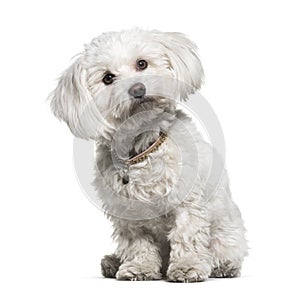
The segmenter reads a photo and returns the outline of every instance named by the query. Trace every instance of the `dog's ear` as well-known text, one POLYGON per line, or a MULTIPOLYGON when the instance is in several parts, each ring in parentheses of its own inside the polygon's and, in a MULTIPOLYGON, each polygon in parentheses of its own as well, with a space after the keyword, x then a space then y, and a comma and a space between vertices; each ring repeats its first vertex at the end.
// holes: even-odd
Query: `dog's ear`
POLYGON ((197 46, 183 34, 175 32, 168 32, 164 33, 158 33, 157 35, 159 43, 162 44, 165 49, 165 53, 168 59, 170 64, 170 68, 179 83, 179 92, 181 99, 186 100, 188 97, 188 95, 193 93, 200 88, 203 83, 204 79, 204 74, 203 70, 197 51, 197 46))
POLYGON ((49 97, 51 100, 51 108, 55 116, 61 120, 65 121, 69 127, 71 131, 75 136, 87 139, 90 138, 94 138, 97 125, 99 121, 99 113, 92 97, 88 89, 86 79, 86 73, 82 63, 82 58, 80 57, 66 70, 65 70, 59 79, 56 89, 51 93, 49 97))

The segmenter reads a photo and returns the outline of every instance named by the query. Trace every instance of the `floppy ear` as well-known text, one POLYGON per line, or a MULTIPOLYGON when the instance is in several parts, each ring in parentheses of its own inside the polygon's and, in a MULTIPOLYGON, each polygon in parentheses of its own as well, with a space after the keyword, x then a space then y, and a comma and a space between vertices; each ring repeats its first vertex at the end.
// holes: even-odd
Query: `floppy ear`
POLYGON ((160 44, 162 44, 165 49, 165 53, 168 59, 169 59, 170 67, 175 77, 178 81, 179 93, 182 100, 187 100, 189 94, 193 93, 200 88, 203 83, 204 79, 204 74, 202 66, 199 58, 197 52, 197 46, 183 34, 174 32, 167 32, 165 33, 158 33, 158 40, 160 44))
POLYGON ((61 120, 65 121, 74 135, 86 139, 95 137, 97 126, 100 120, 100 116, 95 103, 88 89, 86 81, 86 73, 82 63, 82 57, 80 57, 62 74, 55 90, 50 94, 51 104, 51 108, 55 116, 61 120))

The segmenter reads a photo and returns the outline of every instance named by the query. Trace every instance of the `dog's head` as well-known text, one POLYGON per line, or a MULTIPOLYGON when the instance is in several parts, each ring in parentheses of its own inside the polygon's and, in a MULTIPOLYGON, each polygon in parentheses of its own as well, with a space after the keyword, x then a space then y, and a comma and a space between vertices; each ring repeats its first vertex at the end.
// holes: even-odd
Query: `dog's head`
POLYGON ((147 31, 136 29, 127 31, 106 33, 96 38, 89 44, 85 46, 85 50, 61 76, 56 88, 51 95, 51 107, 55 115, 66 122, 74 135, 83 138, 95 138, 96 132, 101 135, 111 131, 125 119, 137 112, 154 109, 171 112, 174 107, 174 99, 179 98, 186 100, 189 94, 200 88, 203 80, 203 70, 197 54, 195 44, 182 34, 178 33, 164 33, 157 31, 147 31))

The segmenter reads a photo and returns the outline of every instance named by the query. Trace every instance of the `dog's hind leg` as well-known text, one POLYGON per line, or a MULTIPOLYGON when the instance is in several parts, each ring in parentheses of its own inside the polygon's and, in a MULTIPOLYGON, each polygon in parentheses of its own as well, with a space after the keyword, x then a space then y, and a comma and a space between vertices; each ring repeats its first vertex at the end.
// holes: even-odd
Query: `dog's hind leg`
POLYGON ((101 271, 103 276, 107 278, 115 278, 116 276, 116 274, 121 264, 120 259, 114 254, 110 254, 112 255, 106 255, 101 261, 101 271))
POLYGON ((222 211, 221 213, 222 217, 212 222, 211 227, 211 242, 210 249, 213 256, 214 264, 210 277, 221 278, 231 278, 240 276, 243 259, 247 254, 247 242, 245 238, 245 229, 238 209, 235 204, 231 202, 226 212, 222 211))

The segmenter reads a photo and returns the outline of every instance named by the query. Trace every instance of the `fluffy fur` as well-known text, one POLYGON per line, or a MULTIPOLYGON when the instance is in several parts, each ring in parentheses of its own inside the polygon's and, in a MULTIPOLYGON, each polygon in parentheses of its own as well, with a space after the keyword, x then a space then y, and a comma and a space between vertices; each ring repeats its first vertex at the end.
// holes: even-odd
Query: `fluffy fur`
POLYGON ((86 139, 94 139, 96 143, 96 172, 94 184, 98 190, 105 210, 114 227, 113 239, 119 244, 114 254, 104 257, 101 264, 104 277, 115 277, 121 280, 148 280, 161 279, 164 275, 169 281, 186 282, 202 281, 210 277, 235 277, 240 274, 241 266, 247 251, 244 226, 238 208, 231 199, 226 172, 224 173, 217 190, 211 197, 207 196, 209 188, 208 178, 213 154, 211 146, 204 141, 190 118, 176 106, 176 98, 183 100, 200 88, 203 81, 203 70, 193 42, 180 33, 166 33, 136 29, 126 31, 105 33, 92 41, 69 68, 62 74, 57 87, 52 94, 51 107, 55 115, 66 122, 74 135, 86 139), (113 156, 113 146, 117 141, 118 157, 124 159, 126 155, 140 153, 159 137, 160 130, 168 134, 168 138, 162 146, 144 161, 131 166, 128 173, 130 180, 128 184, 122 184, 122 175, 113 156), (127 91, 136 82, 142 82, 146 88, 146 95, 141 99, 132 98, 127 91), (113 73, 115 77, 112 84, 106 86, 102 80, 107 71, 113 73), (136 63, 140 59, 146 60, 149 66, 144 70, 137 70, 136 63), (194 169, 194 156, 197 152, 198 171, 194 169), (191 152, 193 146, 196 141, 196 150, 191 152), (194 182, 188 182, 189 178, 195 178, 194 182), (189 191, 182 195, 187 186, 189 191))

